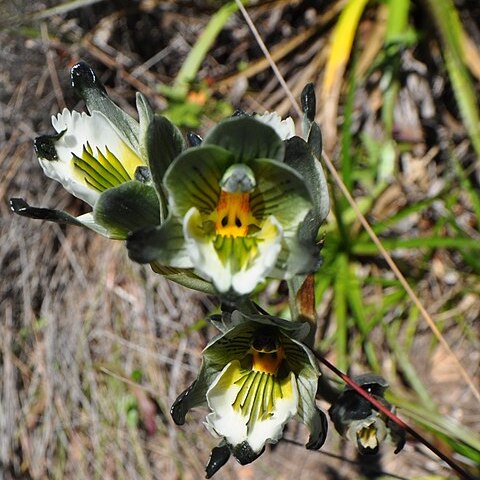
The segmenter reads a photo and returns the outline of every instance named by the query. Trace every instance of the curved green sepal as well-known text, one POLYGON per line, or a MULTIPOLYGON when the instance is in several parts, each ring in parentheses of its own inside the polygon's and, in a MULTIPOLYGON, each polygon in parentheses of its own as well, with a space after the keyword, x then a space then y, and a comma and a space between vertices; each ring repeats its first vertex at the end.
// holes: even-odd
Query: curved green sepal
POLYGON ((102 226, 95 223, 92 214, 88 213, 78 217, 75 217, 63 211, 59 210, 44 208, 30 206, 23 198, 10 198, 10 204, 11 210, 17 214, 29 218, 49 221, 61 224, 69 224, 90 229, 106 237, 114 239, 121 239, 113 232, 111 232, 102 226))
POLYGON ((220 445, 213 448, 207 465, 205 470, 207 479, 211 478, 220 468, 226 464, 229 459, 231 455, 230 449, 228 445, 220 445))
POLYGON ((177 425, 183 425, 185 422, 186 413, 193 408, 200 406, 206 406, 207 402, 206 398, 207 392, 216 375, 221 371, 223 366, 218 368, 212 367, 208 359, 203 358, 200 372, 196 380, 183 392, 179 395, 173 404, 170 411, 172 418, 177 425))
POLYGON ((94 207, 94 218, 96 222, 117 236, 126 239, 128 233, 150 226, 155 226, 160 224, 159 210, 159 202, 154 188, 150 185, 134 180, 122 184, 117 187, 111 188, 102 193, 94 207))
POLYGON ((186 415, 190 409, 199 406, 206 404, 206 395, 208 388, 206 385, 200 385, 198 379, 180 394, 174 402, 170 410, 170 413, 176 425, 182 425, 185 423, 186 415))
POLYGON ((176 217, 169 217, 161 226, 144 228, 131 233, 128 236, 126 245, 130 259, 139 263, 149 263, 154 262, 160 265, 165 265, 176 268, 193 268, 187 251, 186 251, 182 225, 176 217))
POLYGON ((233 117, 220 122, 205 138, 202 145, 211 144, 221 146, 232 153, 235 159, 234 163, 247 163, 256 158, 267 158, 279 161, 283 161, 284 153, 284 144, 273 128, 249 116, 243 116, 233 117))
POLYGON ((308 441, 305 447, 310 450, 317 450, 321 448, 325 442, 327 437, 328 425, 328 421, 326 415, 321 411, 318 408, 314 408, 308 420, 307 426, 310 432, 310 436, 308 441))
POLYGON ((85 102, 90 113, 96 110, 104 114, 118 129, 125 137, 134 151, 138 151, 139 124, 121 109, 109 98, 103 85, 96 75, 92 68, 84 62, 80 62, 72 67, 71 72, 71 84, 74 89, 85 102))
POLYGON ((166 267, 157 262, 151 262, 151 267, 154 272, 167 278, 167 279, 185 287, 210 295, 215 295, 215 291, 211 283, 201 278, 190 269, 166 267))
POLYGON ((165 205, 162 205, 162 210, 166 216, 166 204, 165 193, 163 189, 163 179, 168 168, 173 161, 186 147, 186 143, 179 129, 166 118, 158 115, 153 115, 151 110, 143 96, 137 96, 137 102, 140 118, 140 147, 142 155, 150 170, 153 182, 161 200, 165 205))
POLYGON ((295 170, 302 176, 311 196, 313 204, 313 209, 309 213, 302 224, 299 231, 299 241, 307 243, 315 242, 317 237, 320 226, 327 216, 329 211, 330 205, 328 189, 326 179, 321 164, 312 153, 307 143, 299 137, 293 137, 286 141, 285 163, 295 170))

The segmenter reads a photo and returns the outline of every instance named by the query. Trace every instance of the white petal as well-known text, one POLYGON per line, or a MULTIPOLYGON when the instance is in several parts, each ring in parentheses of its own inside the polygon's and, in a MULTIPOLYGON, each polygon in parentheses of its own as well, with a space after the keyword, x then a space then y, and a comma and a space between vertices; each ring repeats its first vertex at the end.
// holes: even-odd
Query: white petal
POLYGON ((232 381, 241 364, 235 359, 225 367, 212 384, 207 393, 207 401, 212 413, 208 414, 206 420, 209 430, 226 439, 228 443, 234 446, 247 441, 254 452, 259 453, 267 442, 276 443, 282 436, 284 425, 296 414, 298 401, 298 393, 294 373, 290 374, 290 383, 293 395, 275 399, 275 407, 271 415, 264 419, 256 418, 252 425, 248 426, 249 417, 243 415, 232 407, 241 387, 232 381))
POLYGON ((190 258, 195 268, 200 274, 214 283, 216 289, 221 292, 225 292, 229 290, 231 286, 231 274, 230 270, 224 267, 216 251, 210 238, 205 235, 201 228, 202 220, 201 215, 197 208, 192 207, 185 216, 183 225, 186 244, 190 258))
POLYGON ((46 175, 60 182, 69 192, 93 206, 99 197, 99 192, 85 182, 81 173, 74 166, 72 162, 72 153, 81 158, 84 146, 88 143, 95 154, 98 149, 106 156, 106 147, 119 161, 132 179, 136 168, 143 163, 138 154, 133 151, 111 123, 102 113, 95 111, 90 115, 64 109, 62 113, 52 117, 52 125, 58 133, 66 131, 59 140, 55 141, 55 148, 59 160, 38 159, 46 175))
POLYGON ((284 426, 290 419, 294 417, 297 411, 298 399, 295 376, 292 371, 290 374, 290 381, 294 394, 291 398, 285 397, 275 402, 275 411, 273 415, 267 419, 255 422, 253 428, 249 434, 248 443, 254 451, 259 452, 267 440, 270 443, 276 443, 282 437, 284 426))
POLYGON ((266 112, 261 115, 257 114, 253 117, 263 123, 268 125, 273 128, 282 140, 286 140, 296 135, 294 120, 290 117, 285 118, 287 119, 282 120, 279 114, 275 112, 266 112))
POLYGON ((261 231, 256 234, 256 237, 261 239, 258 245, 258 257, 246 269, 233 273, 232 286, 235 291, 240 294, 247 294, 251 292, 255 286, 264 280, 274 267, 281 249, 281 242, 283 235, 283 231, 281 225, 272 215, 264 223, 261 231))

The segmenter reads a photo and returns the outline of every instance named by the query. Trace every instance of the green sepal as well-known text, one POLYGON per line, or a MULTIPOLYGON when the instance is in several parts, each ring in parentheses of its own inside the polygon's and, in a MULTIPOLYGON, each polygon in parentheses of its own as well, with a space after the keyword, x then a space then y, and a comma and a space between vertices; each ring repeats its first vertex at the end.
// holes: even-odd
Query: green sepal
POLYGON ((224 365, 213 365, 208 358, 203 357, 200 372, 196 380, 183 392, 179 395, 173 404, 170 411, 172 418, 177 425, 184 425, 186 414, 193 408, 200 406, 206 406, 207 402, 206 398, 208 390, 217 375, 223 369, 224 365))
POLYGON ((176 268, 193 268, 185 247, 185 242, 183 232, 183 226, 178 218, 171 216, 160 226, 153 226, 133 231, 128 236, 126 245, 130 259, 139 263, 149 263, 154 262, 160 265, 165 265, 176 268))
POLYGON ((60 224, 68 224, 87 228, 108 238, 117 239, 122 238, 119 237, 102 226, 95 223, 92 214, 86 214, 79 217, 75 217, 65 212, 60 210, 36 207, 32 207, 23 198, 10 198, 10 204, 11 210, 18 215, 29 218, 49 221, 60 224))
POLYGON ((155 226, 160 224, 159 208, 159 201, 153 186, 134 180, 122 184, 117 187, 111 188, 103 192, 100 196, 94 207, 94 218, 97 223, 116 235, 118 237, 126 239, 128 233, 150 226, 155 226))
POLYGON ((299 239, 301 243, 310 243, 316 241, 320 226, 327 216, 329 211, 330 205, 327 182, 321 165, 319 161, 312 153, 307 143, 299 137, 293 137, 286 141, 285 163, 301 175, 310 193, 313 204, 313 208, 307 215, 299 230, 299 239))
POLYGON ((156 262, 152 262, 150 265, 154 272, 163 276, 169 280, 188 288, 210 295, 215 295, 215 291, 212 284, 195 274, 192 269, 176 268, 168 267, 156 262))
POLYGON ((314 87, 313 83, 309 83, 304 88, 301 94, 302 111, 304 112, 304 116, 302 124, 303 135, 312 150, 312 152, 317 159, 321 159, 322 149, 322 136, 320 128, 316 122, 314 121, 316 113, 316 99, 314 87))
POLYGON ((231 455, 230 447, 222 442, 219 446, 213 448, 207 465, 205 469, 207 479, 211 478, 215 473, 219 471, 221 467, 225 465, 229 459, 231 455))
POLYGON ((173 161, 182 151, 186 149, 186 143, 179 129, 166 118, 158 115, 154 115, 146 100, 143 96, 137 95, 137 106, 140 118, 140 151, 151 172, 153 182, 159 196, 162 208, 162 218, 165 218, 167 214, 166 195, 164 191, 163 182, 166 171, 173 161))
POLYGON ((103 85, 96 75, 92 68, 84 62, 80 62, 72 67, 71 72, 71 84, 74 89, 85 102, 89 112, 98 111, 104 114, 127 140, 131 148, 135 151, 139 151, 139 145, 138 141, 139 133, 139 125, 135 120, 121 109, 109 98, 103 85))
POLYGON ((284 153, 284 144, 273 128, 249 116, 245 115, 230 118, 223 121, 216 126, 204 139, 203 145, 211 144, 220 146, 231 152, 234 156, 234 163, 247 163, 256 158, 266 158, 283 161, 284 153))

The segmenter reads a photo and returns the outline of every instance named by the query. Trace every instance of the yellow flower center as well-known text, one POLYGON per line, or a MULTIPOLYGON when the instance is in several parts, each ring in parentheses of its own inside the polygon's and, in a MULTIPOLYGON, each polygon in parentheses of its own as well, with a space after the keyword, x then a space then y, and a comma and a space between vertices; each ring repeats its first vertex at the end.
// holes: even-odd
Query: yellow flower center
POLYGON ((285 358, 285 354, 283 346, 279 346, 276 350, 271 351, 259 350, 252 348, 252 370, 264 373, 268 373, 274 375, 278 372, 283 359, 285 358))
POLYGON ((364 448, 374 449, 378 446, 377 434, 377 430, 374 422, 373 423, 363 428, 357 432, 357 438, 359 442, 364 448))
POLYGON ((220 197, 217 205, 216 212, 215 230, 218 235, 236 237, 244 237, 248 235, 249 225, 256 222, 250 210, 249 197, 249 192, 238 192, 232 193, 221 190, 220 197))

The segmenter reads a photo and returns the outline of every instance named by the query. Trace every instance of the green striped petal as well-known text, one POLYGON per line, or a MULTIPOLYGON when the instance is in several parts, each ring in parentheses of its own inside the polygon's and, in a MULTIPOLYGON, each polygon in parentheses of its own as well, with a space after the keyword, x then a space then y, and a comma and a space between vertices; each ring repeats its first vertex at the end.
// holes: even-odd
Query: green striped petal
POLYGON ((267 158, 279 161, 283 161, 284 153, 284 144, 281 139, 272 127, 254 118, 247 115, 243 115, 224 120, 211 130, 203 141, 203 145, 217 145, 231 152, 234 156, 234 163, 247 163, 256 158, 267 158))
POLYGON ((177 215, 183 217, 192 207, 196 207, 202 213, 209 214, 216 208, 220 192, 220 182, 226 170, 232 163, 233 158, 231 154, 222 148, 212 145, 188 149, 175 160, 166 173, 164 181, 171 196, 172 208, 177 215))
POLYGON ((307 187, 303 178, 295 170, 284 164, 267 159, 256 159, 251 164, 257 183, 256 187, 250 196, 250 207, 253 215, 257 218, 263 218, 272 215, 278 220, 284 230, 285 234, 295 233, 300 223, 312 207, 312 201, 307 187))

